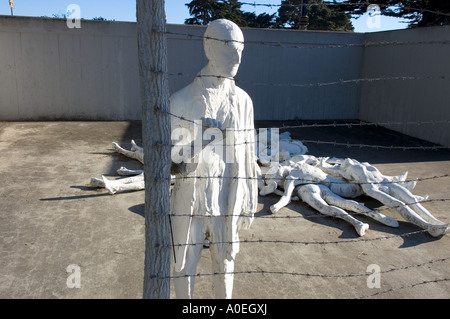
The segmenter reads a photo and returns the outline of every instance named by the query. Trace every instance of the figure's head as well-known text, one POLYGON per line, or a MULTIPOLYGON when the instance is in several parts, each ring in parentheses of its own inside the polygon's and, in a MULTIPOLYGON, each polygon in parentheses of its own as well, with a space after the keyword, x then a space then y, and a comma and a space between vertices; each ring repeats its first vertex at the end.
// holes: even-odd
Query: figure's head
POLYGON ((225 19, 219 19, 211 22, 206 31, 204 37, 204 47, 206 55, 217 76, 229 77, 233 77, 237 74, 239 66, 241 62, 242 52, 244 48, 244 37, 240 28, 234 23, 225 19))

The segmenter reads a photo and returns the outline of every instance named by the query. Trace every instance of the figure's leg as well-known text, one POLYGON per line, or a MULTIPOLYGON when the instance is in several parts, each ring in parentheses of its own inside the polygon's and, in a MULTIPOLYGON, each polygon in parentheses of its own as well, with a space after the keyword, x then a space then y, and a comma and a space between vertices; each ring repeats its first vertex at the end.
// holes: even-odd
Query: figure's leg
POLYGON ((388 226, 393 227, 398 227, 399 225, 397 221, 393 218, 372 210, 365 206, 353 200, 344 199, 331 191, 330 189, 323 185, 319 185, 321 191, 322 197, 328 204, 347 210, 362 214, 370 217, 388 226))
POLYGON ((376 186, 369 184, 363 184, 362 187, 365 193, 369 196, 379 201, 387 206, 391 208, 396 209, 405 220, 410 222, 422 228, 427 230, 429 234, 436 237, 442 235, 446 232, 447 228, 447 224, 435 225, 427 222, 409 207, 404 203, 400 200, 386 193, 379 190, 376 186))
POLYGON ((190 233, 191 238, 190 243, 193 245, 189 245, 187 249, 185 266, 182 271, 178 272, 174 271, 173 278, 176 297, 178 299, 193 299, 195 279, 197 265, 201 257, 201 253, 203 248, 204 233, 203 228, 203 222, 201 218, 192 218, 190 233))
POLYGON ((132 147, 131 148, 132 151, 137 151, 141 152, 145 151, 143 149, 143 147, 138 146, 135 142, 134 140, 131 140, 132 147))
POLYGON ((369 228, 369 225, 358 220, 354 218, 346 212, 338 207, 330 206, 328 204, 321 196, 321 191, 319 185, 308 184, 300 187, 298 191, 300 197, 304 201, 310 205, 324 215, 336 217, 344 220, 348 222, 353 225, 357 233, 361 236, 365 235, 365 231, 369 228))
POLYGON ((143 163, 143 153, 142 153, 135 151, 130 151, 126 150, 117 144, 118 143, 113 142, 112 145, 113 150, 114 150, 119 153, 130 158, 138 160, 142 163, 143 163))
POLYGON ((104 187, 112 194, 120 192, 128 191, 141 190, 145 189, 144 176, 145 175, 141 174, 140 175, 122 179, 116 180, 110 180, 103 176, 102 175, 103 182, 105 186, 104 187))
POLYGON ((342 197, 349 198, 355 198, 361 195, 362 195, 362 190, 359 184, 348 182, 342 178, 336 178, 329 175, 328 175, 324 183, 326 185, 330 188, 332 192, 342 197))
POLYGON ((389 185, 390 194, 395 197, 399 199, 405 203, 410 207, 421 217, 425 220, 431 223, 445 224, 437 219, 426 209, 422 205, 417 202, 417 196, 413 195, 409 190, 399 185, 393 184, 389 185))
POLYGON ((231 243, 227 242, 228 238, 225 235, 228 228, 232 226, 225 223, 231 223, 233 219, 225 217, 213 217, 210 220, 210 225, 209 232, 211 241, 210 248, 212 263, 212 270, 214 274, 214 284, 215 294, 217 299, 231 299, 232 295, 234 279, 234 259, 231 257, 229 252, 231 243))
POLYGON ((295 181, 291 179, 286 179, 285 184, 284 186, 285 190, 283 195, 278 202, 270 207, 270 209, 273 214, 277 212, 282 208, 289 204, 291 200, 291 196, 294 190, 295 186, 295 181))
POLYGON ((269 184, 268 184, 264 186, 260 189, 259 195, 264 196, 274 192, 277 188, 277 183, 274 181, 270 181, 269 184))
POLYGON ((143 170, 131 170, 124 167, 121 167, 117 170, 117 174, 123 176, 127 176, 138 175, 143 173, 143 170))

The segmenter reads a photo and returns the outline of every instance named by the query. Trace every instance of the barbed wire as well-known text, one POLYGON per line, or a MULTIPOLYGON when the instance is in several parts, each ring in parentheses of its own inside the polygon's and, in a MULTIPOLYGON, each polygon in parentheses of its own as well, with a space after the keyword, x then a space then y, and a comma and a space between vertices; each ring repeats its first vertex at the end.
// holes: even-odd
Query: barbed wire
POLYGON ((285 48, 298 49, 321 49, 344 48, 362 48, 384 46, 393 46, 416 45, 446 45, 450 44, 450 40, 415 41, 382 41, 376 42, 366 41, 363 43, 352 43, 330 44, 316 44, 301 42, 266 41, 261 41, 247 40, 243 41, 233 40, 226 40, 213 37, 182 32, 166 31, 156 31, 169 35, 186 37, 190 39, 194 38, 198 38, 199 40, 208 39, 214 40, 226 43, 234 42, 246 45, 248 44, 264 46, 285 48))
POLYGON ((380 145, 376 145, 352 143, 344 143, 333 141, 334 142, 329 141, 311 140, 300 140, 306 144, 310 143, 317 144, 324 144, 336 147, 337 146, 344 146, 348 148, 356 147, 357 148, 368 148, 377 149, 400 150, 439 150, 450 149, 450 147, 437 145, 431 146, 398 146, 390 145, 392 146, 380 145))
POLYGON ((406 285, 401 286, 396 288, 392 288, 382 291, 374 293, 374 294, 357 297, 356 299, 362 299, 369 298, 385 294, 396 291, 401 290, 408 288, 414 288, 414 287, 433 283, 437 283, 450 281, 450 278, 441 278, 443 279, 426 280, 406 285))
MULTIPOLYGON (((289 215, 281 216, 277 214, 270 214, 272 215, 262 216, 253 215, 254 218, 273 219, 300 219, 323 218, 335 218, 335 216, 331 216, 323 214, 317 214, 313 215, 305 216, 299 214, 295 215, 289 215)), ((426 203, 441 202, 446 202, 450 201, 450 199, 430 199, 409 203, 405 203, 397 205, 390 207, 386 207, 378 209, 372 209, 373 212, 377 213, 381 213, 385 211, 394 209, 402 207, 406 207, 418 204, 426 203)), ((169 218, 178 217, 185 217, 208 218, 225 218, 241 217, 246 215, 237 214, 215 215, 203 215, 181 214, 171 214, 169 218)), ((365 215, 357 212, 351 212, 352 214, 359 215, 365 215)))
POLYGON ((194 78, 210 78, 225 79, 233 81, 237 83, 249 84, 256 86, 268 86, 291 87, 304 87, 308 88, 317 87, 321 87, 337 85, 341 85, 353 83, 359 84, 365 82, 394 81, 417 80, 450 80, 450 78, 444 75, 438 76, 423 76, 419 75, 413 76, 392 76, 364 78, 348 79, 341 79, 333 81, 322 82, 300 83, 292 83, 290 82, 286 83, 260 82, 244 80, 237 78, 215 75, 190 74, 186 74, 181 72, 177 73, 172 73, 153 70, 152 72, 162 74, 169 76, 185 77, 194 78))
MULTIPOLYGON (((316 277, 321 278, 345 278, 364 277, 368 276, 367 272, 363 273, 335 274, 329 274, 307 273, 301 272, 265 270, 247 270, 243 271, 224 272, 204 273, 198 273, 194 275, 182 274, 166 276, 158 276, 154 275, 153 278, 160 279, 171 279, 191 277, 204 277, 208 276, 229 275, 255 274, 264 275, 272 275, 295 276, 308 277, 312 278, 316 277)), ((424 267, 437 263, 449 261, 450 257, 443 257, 445 258, 434 259, 426 262, 393 268, 383 271, 378 272, 381 274, 386 274, 398 271, 424 267)))
MULTIPOLYGON (((403 181, 395 181, 367 182, 353 182, 344 180, 342 181, 319 181, 315 179, 308 179, 304 178, 292 179, 300 184, 321 184, 338 185, 340 184, 345 185, 349 184, 366 185, 381 185, 398 184, 402 184, 410 182, 416 182, 430 180, 445 178, 449 177, 449 174, 443 174, 430 177, 420 178, 416 178, 403 181)), ((196 179, 217 179, 248 180, 265 180, 269 181, 273 180, 277 181, 283 178, 279 177, 272 177, 268 176, 262 177, 252 177, 230 176, 204 176, 190 175, 188 176, 176 176, 168 178, 157 178, 157 181, 175 180, 196 179)))
MULTIPOLYGON (((397 238, 403 238, 411 236, 428 232, 428 230, 425 229, 421 230, 415 231, 399 234, 395 234, 370 238, 366 237, 362 238, 357 238, 344 240, 326 241, 313 241, 291 240, 267 239, 244 239, 240 240, 220 241, 210 241, 209 244, 212 245, 222 245, 245 244, 273 244, 302 245, 306 246, 313 245, 338 245, 354 243, 363 243, 387 240, 397 238)), ((204 245, 204 241, 200 242, 178 243, 173 243, 160 247, 167 248, 172 248, 190 246, 195 246, 204 245)), ((172 219, 175 215, 171 215, 172 219)))

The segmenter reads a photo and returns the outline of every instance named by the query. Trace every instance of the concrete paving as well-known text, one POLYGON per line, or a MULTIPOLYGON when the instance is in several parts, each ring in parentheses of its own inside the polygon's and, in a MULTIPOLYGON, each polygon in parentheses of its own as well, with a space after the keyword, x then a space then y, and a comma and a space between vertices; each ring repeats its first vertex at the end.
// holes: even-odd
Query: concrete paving
MULTIPOLYGON (((108 176, 112 178, 119 167, 140 168, 140 163, 113 152, 111 142, 115 141, 128 148, 132 139, 142 143, 140 122, 0 122, 0 255, 0 298, 141 298, 144 260, 144 191, 110 195, 103 189, 93 189, 88 186, 91 177, 108 176), (80 288, 68 288, 72 282, 67 267, 75 264, 80 271, 80 288)), ((404 220, 393 210, 382 211, 400 221, 400 228, 390 228, 364 217, 356 216, 371 226, 364 237, 358 237, 352 226, 341 220, 322 216, 304 203, 293 202, 273 216, 268 208, 278 200, 277 196, 260 197, 257 217, 251 229, 241 232, 241 250, 236 259, 234 298, 300 299, 305 298, 450 298, 450 235, 434 238, 404 220), (366 270, 374 264, 380 268, 379 276, 366 270), (378 279, 381 288, 368 287, 378 279)), ((445 150, 392 149, 388 146, 427 147, 432 145, 379 127, 363 126, 327 126, 288 129, 292 137, 311 141, 306 144, 311 155, 322 156, 350 157, 375 164, 385 175, 396 175, 408 170, 410 178, 421 178, 413 192, 418 195, 428 194, 431 200, 423 205, 439 219, 449 223, 450 177, 437 177, 450 173, 450 152, 445 150), (382 148, 331 145, 313 141, 386 146, 382 148)), ((195 298, 213 298, 213 292, 209 249, 204 249, 198 271, 195 292, 195 298)), ((301 124, 297 122, 257 122, 258 127, 276 127, 301 124)), ((371 208, 384 209, 378 202, 366 197, 357 198, 371 208)))

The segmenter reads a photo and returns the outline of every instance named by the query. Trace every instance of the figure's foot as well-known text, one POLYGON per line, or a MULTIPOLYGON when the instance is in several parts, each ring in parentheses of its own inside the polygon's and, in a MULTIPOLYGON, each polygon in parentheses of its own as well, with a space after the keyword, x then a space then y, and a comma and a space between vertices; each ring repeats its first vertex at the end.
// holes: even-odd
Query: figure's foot
POLYGON ((416 184, 417 184, 418 178, 415 178, 415 179, 405 182, 402 184, 404 187, 411 191, 415 188, 416 184))
POLYGON ((105 187, 105 185, 102 179, 96 178, 91 178, 90 182, 90 186, 93 187, 97 187, 101 188, 105 187))
POLYGON ((430 226, 427 228, 427 232, 432 236, 434 237, 438 237, 450 232, 449 224, 444 224, 440 225, 434 225, 430 226))
POLYGON ((103 176, 102 175, 103 182, 105 186, 104 186, 110 193, 111 194, 115 194, 117 191, 116 186, 115 188, 114 182, 109 180, 103 176))
POLYGON ((129 174, 129 170, 126 168, 122 166, 123 167, 121 167, 116 171, 118 175, 124 176, 128 176, 129 174))
POLYGON ((355 226, 355 230, 356 230, 359 236, 363 236, 365 235, 365 231, 369 229, 369 225, 366 223, 360 223, 360 224, 355 226))
POLYGON ((278 208, 275 204, 270 206, 270 210, 272 213, 273 214, 274 214, 278 212, 280 208, 278 208))
POLYGON ((132 151, 136 151, 143 150, 143 148, 137 145, 134 140, 131 140, 131 146, 132 144, 131 149, 132 151))
POLYGON ((112 149, 116 151, 119 149, 120 149, 120 147, 116 142, 112 142, 112 149))

